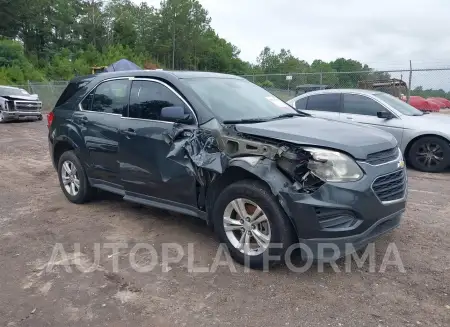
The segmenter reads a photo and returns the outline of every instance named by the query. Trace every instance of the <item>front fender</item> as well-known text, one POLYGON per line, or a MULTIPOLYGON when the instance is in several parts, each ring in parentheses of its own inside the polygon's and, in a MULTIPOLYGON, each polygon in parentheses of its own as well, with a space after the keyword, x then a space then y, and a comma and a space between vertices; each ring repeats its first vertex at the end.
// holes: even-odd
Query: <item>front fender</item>
POLYGON ((258 177, 269 186, 273 194, 278 200, 282 208, 285 212, 295 228, 295 226, 286 200, 282 194, 290 191, 292 187, 292 183, 278 168, 275 161, 262 157, 240 157, 230 160, 229 167, 239 167, 258 177))
POLYGON ((281 191, 287 188, 292 184, 289 180, 277 167, 275 161, 262 157, 248 156, 250 157, 241 157, 230 160, 229 165, 231 167, 239 167, 243 169, 256 176, 268 184, 272 192, 277 197, 281 191))

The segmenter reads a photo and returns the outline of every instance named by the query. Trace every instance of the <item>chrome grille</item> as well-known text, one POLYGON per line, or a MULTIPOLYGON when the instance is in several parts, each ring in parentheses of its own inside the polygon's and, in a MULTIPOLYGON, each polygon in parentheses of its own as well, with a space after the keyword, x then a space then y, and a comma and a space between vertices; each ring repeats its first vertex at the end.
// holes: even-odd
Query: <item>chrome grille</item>
POLYGON ((397 147, 387 150, 386 150, 379 152, 373 153, 368 155, 367 158, 366 162, 372 165, 378 165, 393 161, 398 157, 399 153, 399 149, 397 147))
POLYGON ((375 179, 372 185, 372 189, 380 200, 380 201, 385 202, 398 200, 403 198, 405 194, 407 185, 406 184, 406 177, 405 170, 403 169, 394 172, 390 174, 381 176, 375 179))
POLYGON ((31 112, 40 111, 42 107, 42 103, 38 101, 14 101, 14 107, 15 111, 26 112, 31 112))

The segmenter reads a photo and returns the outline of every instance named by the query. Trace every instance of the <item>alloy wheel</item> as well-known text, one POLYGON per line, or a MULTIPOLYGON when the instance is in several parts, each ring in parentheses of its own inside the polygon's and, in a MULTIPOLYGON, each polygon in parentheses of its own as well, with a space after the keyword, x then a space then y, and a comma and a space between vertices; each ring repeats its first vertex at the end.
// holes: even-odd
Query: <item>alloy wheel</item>
POLYGON ((66 160, 62 165, 61 174, 62 180, 64 187, 68 194, 72 196, 76 196, 78 193, 80 189, 80 181, 79 177, 78 172, 74 163, 70 161, 66 160))
POLYGON ((429 168, 437 166, 444 160, 444 151, 440 145, 431 142, 421 144, 416 153, 416 159, 418 163, 425 167, 429 168))
POLYGON ((271 240, 271 232, 270 223, 267 217, 261 208, 253 202, 244 198, 239 198, 232 201, 226 206, 223 217, 223 224, 226 236, 232 245, 242 253, 252 256, 262 254, 268 247, 271 240))

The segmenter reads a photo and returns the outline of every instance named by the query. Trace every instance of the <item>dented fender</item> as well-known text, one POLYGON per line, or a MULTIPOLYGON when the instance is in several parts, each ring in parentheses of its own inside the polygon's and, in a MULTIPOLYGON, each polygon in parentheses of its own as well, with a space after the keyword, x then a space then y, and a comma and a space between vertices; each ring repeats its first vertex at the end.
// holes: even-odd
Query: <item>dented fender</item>
POLYGON ((240 157, 230 160, 229 165, 231 167, 238 167, 245 170, 259 178, 269 186, 273 194, 278 200, 281 206, 293 224, 294 228, 297 228, 291 217, 291 213, 283 194, 284 193, 295 191, 294 184, 279 170, 275 161, 264 157, 249 156, 247 157, 240 157))
POLYGON ((282 172, 278 169, 275 161, 262 157, 249 156, 247 157, 240 157, 231 159, 229 163, 229 167, 239 167, 243 169, 256 176, 268 184, 271 189, 272 193, 277 196, 281 191, 288 188, 292 183, 282 172))

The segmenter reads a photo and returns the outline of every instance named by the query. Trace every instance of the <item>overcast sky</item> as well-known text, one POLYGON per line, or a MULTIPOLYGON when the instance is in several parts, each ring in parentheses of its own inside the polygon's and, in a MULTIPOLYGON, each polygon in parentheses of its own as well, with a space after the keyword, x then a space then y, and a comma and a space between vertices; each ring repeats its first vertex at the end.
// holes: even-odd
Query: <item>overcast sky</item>
MULTIPOLYGON (((294 55, 309 62, 315 59, 321 59, 327 61, 342 57, 356 59, 379 69, 399 69, 408 67, 410 58, 415 67, 434 66, 450 66, 450 0, 444 0, 318 0, 314 1, 298 0, 199 0, 207 10, 212 20, 211 24, 218 34, 241 49, 241 58, 254 63, 260 51, 267 45, 277 51, 283 48, 291 50, 294 55)), ((160 0, 146 0, 149 4, 159 6, 160 0)))

